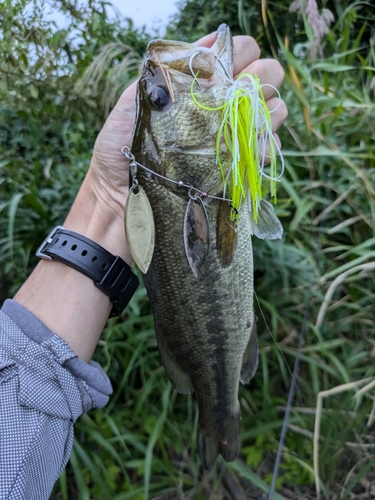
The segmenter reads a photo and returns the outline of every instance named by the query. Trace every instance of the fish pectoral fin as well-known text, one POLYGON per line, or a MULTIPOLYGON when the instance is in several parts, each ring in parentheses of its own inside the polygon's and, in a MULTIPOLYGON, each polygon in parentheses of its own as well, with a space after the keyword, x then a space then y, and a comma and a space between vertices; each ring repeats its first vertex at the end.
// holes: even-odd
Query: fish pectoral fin
POLYGON ((172 353, 162 339, 161 335, 157 335, 158 346, 163 365, 167 376, 171 382, 174 388, 178 393, 185 394, 190 394, 194 392, 193 384, 189 375, 181 369, 172 353))
POLYGON ((231 208, 229 203, 221 200, 219 209, 216 240, 216 245, 218 256, 223 267, 228 267, 232 263, 237 245, 237 232, 234 228, 233 224, 230 222, 231 208))
POLYGON ((273 207, 270 203, 265 200, 261 200, 258 215, 258 220, 259 221, 255 222, 253 212, 249 212, 249 217, 251 234, 261 239, 282 239, 283 229, 280 221, 276 215, 273 207))
POLYGON ((255 373, 258 365, 258 356, 259 352, 257 334, 256 322, 255 315, 253 315, 252 324, 252 328, 247 346, 245 352, 243 356, 242 365, 240 376, 240 380, 242 384, 248 384, 255 373))
POLYGON ((218 455, 221 454, 225 461, 234 461, 238 455, 240 448, 240 415, 226 419, 214 433, 209 433, 201 426, 199 426, 198 435, 198 448, 201 461, 204 467, 208 470, 212 469, 218 455))
POLYGON ((210 238, 210 232, 207 214, 201 199, 197 198, 197 199, 190 199, 187 206, 184 219, 184 226, 183 233, 185 252, 192 271, 196 278, 200 278, 204 275, 206 261, 209 250, 210 238))

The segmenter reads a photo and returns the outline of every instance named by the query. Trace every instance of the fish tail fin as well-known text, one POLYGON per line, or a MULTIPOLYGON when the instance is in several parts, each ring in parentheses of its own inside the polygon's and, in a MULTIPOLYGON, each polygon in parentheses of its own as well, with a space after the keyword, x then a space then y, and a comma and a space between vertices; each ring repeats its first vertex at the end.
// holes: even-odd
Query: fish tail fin
POLYGON ((218 441, 214 435, 208 434, 201 428, 199 428, 198 433, 198 447, 200 459, 203 465, 207 470, 211 470, 214 464, 219 453, 219 445, 218 441))
POLYGON ((199 428, 198 435, 198 446, 200 458, 202 463, 206 469, 210 470, 213 466, 218 455, 221 454, 225 461, 233 461, 238 455, 240 448, 240 417, 231 417, 226 420, 214 434, 208 433, 201 427, 199 428))
POLYGON ((240 448, 240 416, 236 416, 227 419, 223 424, 220 430, 219 436, 220 434, 219 444, 220 452, 225 461, 233 461, 238 456, 240 448))

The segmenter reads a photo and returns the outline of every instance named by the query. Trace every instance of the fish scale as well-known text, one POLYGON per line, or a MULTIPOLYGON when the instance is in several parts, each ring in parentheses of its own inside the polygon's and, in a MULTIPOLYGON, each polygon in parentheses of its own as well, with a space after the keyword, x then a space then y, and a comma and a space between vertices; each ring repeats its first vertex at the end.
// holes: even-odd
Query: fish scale
MULTIPOLYGON (((220 124, 220 112, 208 113, 198 107, 193 114, 189 113, 193 103, 189 91, 180 97, 181 109, 179 113, 172 107, 169 115, 165 117, 157 117, 154 122, 150 139, 157 147, 160 158, 160 173, 168 177, 172 176, 188 180, 195 181, 198 185, 202 184, 204 175, 210 174, 218 182, 221 178, 219 168, 211 168, 216 160, 215 142, 216 134, 220 124), (194 129, 194 136, 189 136, 184 132, 189 129, 194 129), (175 127, 169 132, 172 122, 178 122, 180 127, 175 127), (206 156, 209 150, 212 158, 202 160, 202 156, 206 156), (198 164, 202 161, 209 166, 198 164), (188 152, 194 149, 194 155, 188 152), (203 150, 203 155, 199 153, 203 150)), ((156 158, 149 156, 147 150, 148 161, 153 164, 156 158)), ((211 182, 210 178, 204 188, 210 191, 211 182)), ((209 105, 214 105, 213 100, 204 100, 209 105)))
MULTIPOLYGON (((197 203, 199 213, 201 202, 206 212, 209 229, 209 249, 199 276, 195 276, 188 261, 183 237, 186 211, 189 203, 188 190, 139 168, 136 175, 149 200, 155 223, 155 247, 151 263, 143 277, 153 312, 159 349, 166 372, 176 390, 183 393, 195 392, 199 410, 198 448, 203 465, 208 469, 212 467, 219 453, 227 460, 232 460, 238 455, 240 444, 240 411, 238 399, 238 385, 240 380, 248 382, 256 369, 258 352, 253 309, 253 265, 250 223, 245 209, 241 210, 236 234, 223 217, 220 209, 228 205, 226 201, 206 197, 197 203), (229 258, 223 256, 220 228, 230 236, 225 241, 233 240, 227 252, 229 258)), ((177 182, 182 181, 210 195, 223 197, 220 169, 217 164, 215 139, 220 123, 220 112, 207 111, 196 106, 190 94, 192 77, 189 71, 184 75, 163 62, 163 55, 168 48, 168 41, 152 41, 149 47, 138 89, 136 126, 133 138, 132 151, 138 163, 153 171, 177 182), (153 109, 149 102, 151 90, 156 86, 169 87, 163 73, 156 68, 156 62, 164 65, 163 71, 170 72, 175 102, 169 102, 161 109, 153 109), (160 52, 155 62, 155 53, 160 52)), ((216 82, 196 91, 196 95, 205 105, 218 107, 222 104, 228 84, 222 77, 222 70, 215 68, 216 82)), ((212 50, 222 54, 225 49, 233 60, 232 41, 229 28, 221 26, 218 31, 218 40, 212 50)), ((230 156, 223 143, 222 164, 227 171, 230 166, 230 156)), ((189 47, 192 53, 197 50, 197 46, 181 44, 184 48, 189 47)), ((171 50, 178 50, 178 42, 171 42, 171 50)))

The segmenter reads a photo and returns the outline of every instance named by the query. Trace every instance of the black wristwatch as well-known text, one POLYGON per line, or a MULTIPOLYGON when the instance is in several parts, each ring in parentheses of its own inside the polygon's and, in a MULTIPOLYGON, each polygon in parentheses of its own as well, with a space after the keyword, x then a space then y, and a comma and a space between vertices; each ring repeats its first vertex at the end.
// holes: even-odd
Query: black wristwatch
POLYGON ((36 255, 40 258, 59 261, 77 270, 93 280, 94 284, 104 293, 109 297, 113 304, 113 307, 109 317, 111 317, 121 314, 131 299, 139 284, 138 277, 132 272, 130 267, 121 257, 113 255, 98 244, 79 234, 66 229, 61 226, 57 226, 51 232, 38 249, 36 255))

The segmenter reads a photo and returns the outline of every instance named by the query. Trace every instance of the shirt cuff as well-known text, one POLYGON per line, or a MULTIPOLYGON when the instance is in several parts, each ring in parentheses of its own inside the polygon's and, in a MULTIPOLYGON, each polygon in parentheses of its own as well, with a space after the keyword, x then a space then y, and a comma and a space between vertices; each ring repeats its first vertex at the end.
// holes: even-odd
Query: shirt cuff
POLYGON ((19 336, 12 335, 6 336, 0 340, 0 346, 11 354, 19 354, 26 343, 36 343, 42 348, 47 350, 49 355, 53 357, 61 366, 70 372, 77 381, 78 387, 82 400, 83 412, 87 411, 92 408, 100 408, 106 405, 112 392, 112 387, 109 379, 103 370, 97 362, 91 360, 89 365, 78 357, 63 339, 51 331, 40 320, 24 307, 20 304, 13 300, 7 299, 3 305, 2 310, 15 324, 24 335, 19 336))

